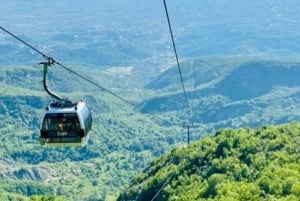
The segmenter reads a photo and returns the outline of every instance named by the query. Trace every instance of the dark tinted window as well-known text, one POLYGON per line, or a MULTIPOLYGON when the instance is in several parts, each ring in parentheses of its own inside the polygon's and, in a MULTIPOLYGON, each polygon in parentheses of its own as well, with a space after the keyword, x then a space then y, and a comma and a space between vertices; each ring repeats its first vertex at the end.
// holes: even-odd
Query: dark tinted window
POLYGON ((48 131, 57 131, 64 132, 75 131, 80 130, 80 126, 78 118, 76 113, 69 113, 65 114, 55 113, 53 114, 46 114, 45 118, 43 122, 43 130, 48 131))

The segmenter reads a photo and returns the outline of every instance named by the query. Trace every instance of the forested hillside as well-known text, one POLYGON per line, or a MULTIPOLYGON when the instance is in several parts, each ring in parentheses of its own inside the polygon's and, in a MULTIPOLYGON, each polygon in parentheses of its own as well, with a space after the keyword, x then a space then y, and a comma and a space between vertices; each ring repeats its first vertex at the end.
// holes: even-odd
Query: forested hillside
POLYGON ((294 122, 292 123, 276 126, 265 126, 255 129, 244 128, 235 130, 231 129, 222 129, 211 135, 191 144, 185 148, 175 148, 170 153, 163 156, 152 162, 150 167, 146 169, 132 180, 132 186, 121 194, 118 201, 128 201, 132 200, 141 201, 145 201, 152 200, 164 185, 164 187, 155 200, 160 201, 179 201, 208 200, 212 201, 216 200, 229 201, 265 201, 277 200, 280 201, 299 201, 300 195, 300 123, 294 122))
MULTIPOLYGON (((0 200, 27 200, 37 195, 47 197, 55 196, 60 199, 71 200, 102 200, 109 199, 113 200, 119 190, 128 182, 130 178, 142 169, 147 166, 152 157, 160 155, 168 150, 171 145, 179 141, 179 135, 170 136, 172 132, 177 132, 177 126, 167 126, 159 124, 159 117, 155 117, 152 121, 150 116, 141 114, 135 108, 92 86, 75 76, 55 66, 49 71, 49 88, 59 94, 74 101, 82 99, 86 102, 93 115, 93 124, 89 142, 86 147, 66 148, 43 147, 39 143, 39 127, 43 110, 52 100, 42 88, 42 70, 40 66, 29 66, 19 67, 12 66, 0 68, 0 89, 1 93, 0 106, 0 128, 2 145, 0 149, 0 176, 1 180, 0 187, 0 200)), ((130 97, 126 96, 130 90, 122 83, 122 70, 116 69, 97 70, 73 67, 78 72, 85 70, 90 73, 89 78, 100 84, 105 83, 106 87, 114 86, 114 91, 133 103, 139 102, 139 96, 130 92, 130 97), (117 78, 119 83, 113 84, 117 78)))
MULTIPOLYGON (((299 110, 299 106, 300 79, 296 76, 300 74, 300 65, 297 59, 293 60, 270 60, 256 59, 244 57, 215 57, 211 58, 205 58, 188 60, 182 63, 182 73, 186 88, 188 88, 187 96, 190 101, 193 112, 193 120, 205 127, 213 124, 215 128, 248 126, 255 127, 265 124, 279 124, 288 122, 292 120, 300 120, 299 110)), ((154 112, 164 111, 167 112, 174 112, 186 108, 179 83, 178 69, 173 67, 164 72, 146 86, 146 88, 156 91, 158 95, 152 98, 144 100, 142 104, 144 110, 154 112)))
MULTIPOLYGON (((83 200, 107 199, 114 200, 120 191, 129 184, 131 178, 148 166, 152 159, 168 152, 172 148, 181 146, 187 142, 186 129, 183 124, 187 121, 183 97, 179 83, 175 81, 178 77, 175 66, 165 71, 154 79, 149 84, 137 85, 140 77, 136 77, 134 69, 128 68, 116 68, 96 69, 74 66, 73 70, 104 86, 132 103, 135 107, 105 92, 56 66, 49 70, 49 87, 62 96, 75 101, 82 99, 86 102, 92 112, 94 122, 89 142, 85 148, 60 148, 42 147, 39 143, 39 127, 43 110, 52 100, 42 88, 42 70, 40 66, 26 67, 9 66, 0 68, 0 83, 1 96, 0 103, 1 133, 0 166, 1 172, 0 176, 3 180, 2 187, 1 199, 26 199, 36 195, 45 196, 57 195, 61 199, 73 200, 77 198, 83 200), (78 195, 79 191, 86 193, 78 195)), ((183 71, 187 86, 187 95, 192 104, 194 127, 191 127, 190 140, 198 140, 220 128, 229 127, 234 128, 253 127, 272 124, 285 123, 299 119, 299 82, 296 76, 300 68, 298 60, 278 61, 270 61, 237 57, 233 58, 217 57, 188 60, 183 63, 183 71), (241 91, 240 96, 232 92, 241 91), (269 78, 265 82, 264 77, 269 78), (252 75, 250 80, 248 74, 252 75)))
MULTIPOLYGON (((22 201, 35 200, 114 201, 129 183, 133 176, 145 169, 153 159, 167 153, 174 148, 172 154, 179 155, 189 150, 191 158, 196 154, 191 149, 192 145, 186 149, 180 149, 187 141, 187 125, 191 124, 189 139, 195 141, 226 127, 240 129, 287 123, 300 120, 300 83, 298 77, 300 70, 299 48, 300 0, 257 0, 245 1, 241 0, 197 1, 176 0, 168 1, 168 11, 176 45, 177 61, 175 57, 165 9, 161 1, 150 1, 132 0, 128 1, 90 0, 83 3, 76 0, 27 1, 13 0, 3 0, 0 7, 1 28, 0 41, 0 200, 22 201), (49 69, 49 87, 61 96, 74 101, 84 100, 92 112, 93 124, 89 142, 86 147, 44 147, 39 144, 39 127, 43 110, 52 100, 42 88, 42 67, 36 64, 49 56, 72 70, 69 71, 56 65, 49 69), (180 63, 183 81, 179 79, 178 69, 180 63), (75 75, 71 71, 88 78, 84 80, 75 75), (182 85, 183 83, 187 94, 183 94, 182 85)), ((214 181, 225 177, 230 180, 222 186, 237 188, 236 182, 222 172, 210 179, 209 170, 216 165, 212 161, 210 166, 201 164, 201 176, 204 186, 195 193, 211 199, 217 199, 220 186, 214 185, 214 181)), ((230 153, 240 147, 231 141, 222 149, 222 140, 211 145, 213 148, 221 146, 218 151, 207 159, 214 158, 218 162, 243 153, 230 153)), ((244 176, 235 176, 243 187, 249 172, 256 171, 253 160, 238 158, 240 165, 236 165, 236 173, 244 176)), ((251 192, 262 192, 269 199, 279 196, 279 192, 273 193, 272 187, 257 180, 253 179, 254 185, 259 184, 257 188, 250 185, 251 192)), ((286 199, 297 197, 298 184, 290 183, 283 189, 286 199)), ((167 187, 162 195, 171 195, 175 191, 181 192, 188 188, 178 189, 167 187)), ((281 171, 289 177, 294 174, 284 172, 295 167, 291 165, 281 171)), ((185 166, 181 159, 177 158, 170 170, 177 164, 185 166)), ((136 183, 146 180, 146 175, 136 178, 136 183)), ((188 177, 189 173, 175 174, 173 179, 180 175, 188 177)), ((129 198, 136 196, 132 191, 129 198)), ((242 129, 243 136, 248 133, 242 129)), ((233 135, 236 131, 227 131, 233 135)), ((175 186, 184 186, 170 182, 175 186)), ((167 155, 160 160, 171 157, 167 155)), ((267 159, 270 155, 262 155, 267 159)))

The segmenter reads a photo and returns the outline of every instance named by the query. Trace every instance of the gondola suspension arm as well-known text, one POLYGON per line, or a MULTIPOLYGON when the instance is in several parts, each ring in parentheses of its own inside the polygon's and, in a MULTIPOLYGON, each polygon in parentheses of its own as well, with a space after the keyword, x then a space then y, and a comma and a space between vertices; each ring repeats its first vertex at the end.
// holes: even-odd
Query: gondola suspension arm
POLYGON ((47 82, 47 78, 48 68, 49 67, 52 65, 54 65, 55 61, 55 60, 49 57, 48 56, 48 61, 38 63, 41 65, 43 65, 44 69, 43 74, 43 85, 46 92, 51 96, 59 100, 65 100, 64 98, 56 94, 48 88, 47 82))

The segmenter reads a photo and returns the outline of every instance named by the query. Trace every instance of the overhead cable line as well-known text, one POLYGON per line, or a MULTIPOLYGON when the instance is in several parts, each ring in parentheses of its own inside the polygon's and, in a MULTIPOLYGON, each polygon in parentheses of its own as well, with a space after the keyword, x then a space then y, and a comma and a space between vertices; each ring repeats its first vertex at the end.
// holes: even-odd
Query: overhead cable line
POLYGON ((29 47, 33 50, 40 54, 47 59, 51 59, 51 61, 52 61, 51 57, 46 56, 43 52, 40 51, 36 48, 32 46, 28 43, 23 40, 12 33, 10 32, 6 29, 1 26, 0 25, 0 29, 1 29, 8 34, 22 43, 29 47))
POLYGON ((166 180, 164 184, 163 184, 159 190, 153 197, 151 200, 152 201, 154 201, 156 198, 161 192, 169 182, 173 176, 174 175, 174 171, 166 180))
POLYGON ((53 63, 54 63, 68 71, 72 73, 86 81, 95 86, 117 98, 126 103, 130 105, 134 108, 136 108, 138 109, 136 105, 129 101, 125 99, 113 92, 103 87, 97 83, 93 81, 78 73, 62 64, 51 57, 48 56, 41 51, 31 45, 15 35, 6 29, 1 26, 0 25, 0 29, 19 41, 41 55, 45 58, 53 63))
MULTIPOLYGON (((115 97, 119 99, 125 103, 131 106, 136 110, 139 111, 143 111, 147 113, 144 109, 139 107, 135 104, 129 101, 115 93, 107 89, 95 82, 78 73, 62 64, 51 57, 48 56, 41 51, 36 48, 23 40, 17 36, 1 26, 0 25, 0 29, 11 36, 17 40, 30 48, 41 55, 45 58, 52 64, 56 64, 61 67, 70 72, 81 78, 91 84, 110 94, 115 97)), ((156 117, 158 116, 154 116, 158 119, 161 119, 156 117)))
POLYGON ((192 112, 189 103, 185 87, 184 83, 181 69, 179 61, 177 52, 174 38, 172 29, 168 12, 167 7, 166 1, 164 0, 163 0, 165 11, 168 23, 168 25, 172 41, 174 51, 176 59, 179 75, 180 75, 181 83, 184 95, 186 104, 188 110, 190 121, 191 125, 192 123, 192 112))
MULTIPOLYGON (((25 45, 34 51, 38 53, 50 62, 54 63, 79 77, 93 85, 108 93, 126 103, 139 110, 139 109, 136 105, 113 92, 103 87, 97 83, 93 81, 78 73, 62 64, 54 59, 54 58, 50 57, 39 50, 25 41, 18 37, 1 26, 0 25, 0 29, 17 40, 25 45)), ((176 58, 177 65, 180 76, 182 87, 184 94, 186 104, 189 111, 190 119, 191 123, 192 121, 192 115, 188 100, 187 95, 184 84, 181 70, 175 44, 172 30, 169 17, 165 0, 162 2, 164 2, 165 10, 168 22, 170 32, 172 40, 174 50, 176 58)), ((166 180, 159 190, 152 199, 151 201, 154 201, 159 195, 170 181, 174 175, 174 171, 166 180)))
MULTIPOLYGON (((168 23, 170 33, 172 41, 174 51, 176 59, 179 75, 180 75, 181 83, 185 99, 186 104, 188 111, 191 125, 192 123, 193 125, 192 116, 192 112, 189 103, 185 87, 184 83, 181 69, 177 53, 175 42, 172 29, 168 12, 167 7, 166 1, 164 0, 163 0, 164 6, 165 11, 168 23)), ((173 171, 163 184, 158 191, 153 197, 150 201, 154 201, 160 194, 169 183, 174 175, 176 173, 174 172, 173 171)), ((188 130, 188 143, 189 141, 189 127, 190 125, 187 126, 188 130)))
POLYGON ((113 92, 103 87, 97 83, 87 78, 71 69, 65 66, 58 62, 55 62, 55 63, 63 68, 68 71, 76 75, 86 81, 101 89, 106 92, 114 96, 124 102, 130 105, 134 108, 137 108, 138 109, 136 105, 133 103, 125 99, 113 92))

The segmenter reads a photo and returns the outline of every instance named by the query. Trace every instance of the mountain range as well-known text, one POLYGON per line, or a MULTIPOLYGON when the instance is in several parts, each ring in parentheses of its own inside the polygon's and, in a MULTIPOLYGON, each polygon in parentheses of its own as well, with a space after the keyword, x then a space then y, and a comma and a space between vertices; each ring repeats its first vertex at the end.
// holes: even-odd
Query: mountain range
POLYGON ((61 200, 116 200, 120 192, 131 184, 132 178, 147 167, 151 169, 152 160, 176 148, 186 145, 189 136, 191 141, 197 141, 208 135, 212 135, 222 128, 240 129, 244 127, 254 129, 265 125, 287 123, 299 120, 299 82, 297 78, 300 69, 299 48, 299 4, 297 0, 283 2, 279 0, 249 1, 221 0, 217 2, 176 0, 167 2, 170 20, 177 50, 180 68, 176 62, 165 11, 162 2, 133 0, 129 2, 121 1, 93 0, 83 3, 75 0, 29 1, 10 0, 1 2, 0 13, 0 25, 36 48, 90 81, 82 79, 75 74, 57 65, 50 68, 48 76, 49 87, 62 96, 75 101, 83 99, 92 112, 94 122, 90 140, 85 148, 62 148, 42 147, 38 142, 40 119, 44 109, 53 99, 46 94, 42 86, 42 66, 36 64, 46 59, 35 51, 4 32, 0 31, 0 139, 2 143, 0 150, 0 200, 56 199, 61 200), (182 81, 179 74, 179 69, 182 73, 182 81))
MULTIPOLYGON (((89 200, 96 197, 100 198, 115 196, 119 189, 125 186, 136 172, 146 167, 150 160, 168 151, 174 146, 181 146, 187 142, 187 137, 182 127, 186 122, 187 116, 183 93, 181 92, 177 66, 172 67, 165 71, 143 87, 143 96, 138 95, 142 90, 133 91, 128 95, 130 89, 120 83, 116 86, 112 81, 117 79, 121 80, 120 75, 112 73, 117 69, 103 70, 91 69, 93 73, 89 78, 100 83, 104 81, 96 79, 100 75, 107 80, 106 86, 114 86, 113 90, 136 106, 129 105, 118 98, 104 92, 84 81, 56 66, 49 71, 49 86, 64 96, 75 100, 84 99, 92 111, 94 123, 90 141, 86 147, 80 149, 68 148, 54 148, 41 147, 38 142, 40 118, 43 109, 50 101, 41 85, 42 73, 40 67, 15 67, 1 68, 1 105, 0 109, 2 141, 4 143, 2 149, 3 156, 1 164, 3 169, 1 177, 10 185, 24 185, 24 183, 16 183, 15 179, 33 182, 26 183, 28 189, 34 189, 37 184, 41 187, 40 192, 47 193, 43 188, 52 189, 49 193, 60 192, 56 195, 63 195, 70 199, 74 199, 72 192, 82 189, 87 194, 80 199, 89 200), (57 192, 56 185, 61 186, 61 190, 57 192), (14 169, 6 168, 14 164, 14 169), (95 191, 101 192, 94 196, 95 191), (70 191, 71 186, 76 190, 70 191)), ((296 75, 300 69, 299 63, 295 60, 283 61, 276 61, 248 58, 239 58, 217 57, 191 60, 182 63, 182 72, 188 88, 187 95, 189 103, 191 103, 193 127, 191 127, 191 140, 199 140, 204 136, 224 127, 236 128, 249 127, 253 128, 268 124, 279 124, 299 120, 298 106, 299 102, 299 82, 296 75)), ((16 191, 11 188, 3 188, 19 196, 33 196, 37 192, 24 190, 16 191)), ((83 71, 78 66, 75 71, 83 71)))

